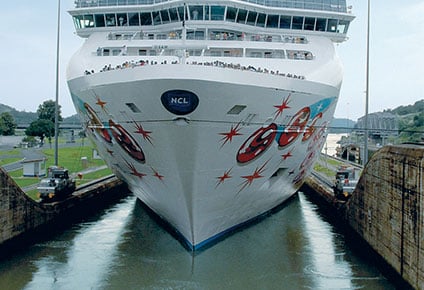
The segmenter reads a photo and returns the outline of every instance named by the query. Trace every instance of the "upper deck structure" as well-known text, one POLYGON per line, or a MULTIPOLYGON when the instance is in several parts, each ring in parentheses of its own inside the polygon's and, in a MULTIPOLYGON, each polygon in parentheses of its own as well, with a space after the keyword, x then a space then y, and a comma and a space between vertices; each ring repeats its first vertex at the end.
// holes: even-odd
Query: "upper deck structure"
MULTIPOLYGON (((198 1, 195 5, 182 0, 77 0, 75 9, 71 10, 77 34, 82 37, 87 37, 94 32, 109 30, 114 32, 118 28, 123 31, 132 31, 136 29, 155 30, 164 25, 169 27, 180 26, 182 22, 198 27, 217 27, 224 22, 228 27, 229 23, 236 30, 261 33, 267 31, 298 34, 301 30, 305 35, 312 34, 330 37, 334 42, 341 42, 345 40, 349 25, 354 18, 346 4, 346 0, 284 0, 280 1, 274 0, 255 0, 233 1, 224 0, 206 1, 198 1)), ((197 37, 201 37, 201 32, 197 37)))

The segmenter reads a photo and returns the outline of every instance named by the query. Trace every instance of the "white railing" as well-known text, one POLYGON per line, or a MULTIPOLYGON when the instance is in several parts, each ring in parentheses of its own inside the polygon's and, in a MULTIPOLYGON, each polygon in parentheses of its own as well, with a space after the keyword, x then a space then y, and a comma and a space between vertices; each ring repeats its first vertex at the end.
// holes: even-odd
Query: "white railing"
MULTIPOLYGON (((347 11, 346 0, 324 0, 320 3, 311 3, 311 1, 303 0, 241 0, 241 1, 269 7, 289 8, 300 9, 304 9, 325 11, 329 11, 346 13, 347 11)), ((75 0, 76 8, 97 7, 109 6, 144 5, 149 5, 172 1, 173 0, 75 0)))

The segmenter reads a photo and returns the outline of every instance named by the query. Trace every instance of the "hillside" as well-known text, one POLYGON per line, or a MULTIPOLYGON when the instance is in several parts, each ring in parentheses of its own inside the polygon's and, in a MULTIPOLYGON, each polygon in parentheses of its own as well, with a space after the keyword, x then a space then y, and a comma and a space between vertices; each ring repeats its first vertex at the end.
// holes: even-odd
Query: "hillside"
MULTIPOLYGON (((2 104, 0 104, 0 114, 4 112, 8 112, 12 115, 15 120, 16 124, 29 124, 34 121, 38 119, 38 114, 35 112, 33 112, 19 111, 9 106, 2 104)), ((64 119, 62 123, 71 124, 80 123, 79 119, 77 115, 72 115, 72 116, 65 118, 64 119)))
POLYGON ((37 113, 21 111, 18 111, 15 109, 6 105, 0 104, 0 113, 7 112, 9 112, 14 118, 16 123, 19 124, 28 124, 37 119, 38 117, 37 113))

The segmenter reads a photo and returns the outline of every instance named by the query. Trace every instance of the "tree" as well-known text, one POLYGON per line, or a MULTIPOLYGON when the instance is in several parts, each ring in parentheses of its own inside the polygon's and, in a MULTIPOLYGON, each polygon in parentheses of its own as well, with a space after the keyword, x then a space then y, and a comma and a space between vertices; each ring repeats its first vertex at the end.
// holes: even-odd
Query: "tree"
POLYGON ((415 115, 413 120, 414 124, 415 127, 419 127, 424 126, 424 112, 419 113, 421 114, 415 115))
POLYGON ((43 141, 46 136, 47 137, 51 144, 51 137, 54 136, 54 132, 55 128, 54 129, 54 124, 52 121, 43 119, 39 119, 31 123, 29 127, 26 129, 25 134, 28 136, 38 136, 40 139, 43 144, 43 141))
POLYGON ((4 112, 0 114, 0 135, 8 136, 13 135, 15 134, 15 130, 17 126, 17 125, 12 115, 8 112, 4 112))
MULTIPOLYGON (((52 100, 48 100, 43 102, 43 104, 39 105, 38 110, 37 108, 38 119, 41 120, 48 120, 54 123, 55 123, 55 102, 52 100)), ((59 112, 59 116, 58 121, 62 121, 63 119, 61 115, 61 107, 59 104, 58 108, 59 112)))

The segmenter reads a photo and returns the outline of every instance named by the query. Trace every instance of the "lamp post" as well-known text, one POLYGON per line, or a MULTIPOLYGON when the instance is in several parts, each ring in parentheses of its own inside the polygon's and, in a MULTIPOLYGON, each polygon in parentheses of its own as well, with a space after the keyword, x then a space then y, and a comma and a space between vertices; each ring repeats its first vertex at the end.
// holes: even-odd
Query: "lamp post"
POLYGON ((369 99, 369 62, 370 30, 370 1, 372 0, 368 0, 367 15, 367 30, 366 61, 366 92, 365 113, 365 117, 364 122, 365 120, 364 136, 365 140, 364 141, 364 155, 363 166, 364 164, 365 166, 368 161, 368 121, 369 99))
POLYGON ((57 34, 56 55, 56 89, 55 110, 55 164, 57 167, 58 163, 58 150, 59 118, 59 64, 60 32, 60 11, 61 13, 60 5, 61 1, 59 0, 58 0, 57 21, 57 34))

